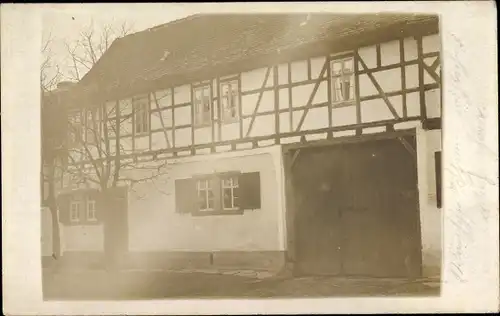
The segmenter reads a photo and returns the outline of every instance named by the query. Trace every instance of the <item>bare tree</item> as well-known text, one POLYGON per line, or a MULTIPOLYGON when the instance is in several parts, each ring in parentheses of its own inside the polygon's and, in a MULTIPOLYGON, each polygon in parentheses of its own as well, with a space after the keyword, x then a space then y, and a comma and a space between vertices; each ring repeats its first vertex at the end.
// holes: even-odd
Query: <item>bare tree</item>
POLYGON ((40 81, 42 93, 50 91, 55 88, 62 77, 62 73, 59 65, 55 62, 54 57, 54 53, 52 49, 53 39, 51 34, 42 37, 42 41, 41 50, 42 60, 40 72, 40 81))
MULTIPOLYGON (((104 237, 106 246, 106 229, 110 227, 114 218, 106 214, 120 214, 119 187, 125 186, 133 190, 137 183, 149 182, 156 186, 155 181, 168 173, 169 167, 166 160, 140 161, 137 156, 137 152, 130 143, 120 136, 125 133, 130 135, 137 126, 132 123, 146 117, 147 113, 145 108, 140 109, 134 108, 133 103, 112 102, 112 103, 101 102, 99 105, 91 107, 75 107, 68 116, 67 125, 69 137, 66 148, 68 160, 68 166, 65 172, 75 183, 79 187, 84 186, 99 189, 98 204, 99 212, 103 212, 102 218, 105 231, 104 237)), ((115 254, 113 249, 109 249, 104 248, 107 256, 107 263, 112 265, 115 261, 115 254)), ((147 102, 147 111, 149 111, 149 99, 145 98, 147 102)))
POLYGON ((89 71, 117 38, 123 37, 131 33, 133 30, 132 24, 125 22, 115 26, 110 24, 104 25, 97 30, 92 20, 90 24, 81 31, 76 41, 64 43, 69 60, 67 79, 79 81, 85 73, 89 71))
POLYGON ((58 105, 58 96, 52 92, 62 77, 61 69, 54 61, 54 55, 51 49, 52 39, 50 34, 43 39, 41 49, 42 61, 40 71, 41 105, 41 138, 42 142, 41 163, 41 187, 42 205, 48 207, 50 211, 52 220, 52 243, 53 257, 60 257, 60 236, 58 215, 56 201, 56 181, 58 168, 60 173, 60 164, 61 158, 65 155, 63 151, 64 137, 65 133, 64 128, 64 113, 58 105))
MULTIPOLYGON (((113 190, 124 183, 133 189, 135 184, 150 181, 154 184, 155 179, 166 174, 168 169, 166 161, 157 161, 141 162, 132 156, 138 151, 132 149, 120 136, 128 129, 134 129, 132 122, 145 117, 144 109, 135 109, 132 105, 120 107, 118 101, 111 104, 99 100, 92 104, 82 104, 81 100, 89 91, 75 84, 66 91, 50 91, 63 78, 79 81, 84 74, 92 68, 111 45, 116 38, 127 35, 132 29, 130 24, 124 23, 117 27, 106 25, 97 31, 92 23, 81 32, 77 40, 71 43, 66 42, 65 47, 70 61, 64 70, 53 63, 50 52, 50 40, 44 43, 42 52, 49 57, 42 63, 41 77, 44 105, 45 122, 56 122, 61 124, 46 124, 45 132, 42 136, 45 142, 44 149, 50 152, 51 164, 45 164, 44 179, 49 187, 50 206, 53 216, 54 248, 59 256, 59 232, 55 184, 57 179, 70 179, 74 185, 98 188, 100 197, 98 205, 105 213, 118 207, 113 190), (56 67, 57 75, 49 78, 46 70, 56 67), (59 112, 53 104, 60 104, 59 112), (62 72, 67 73, 63 77, 62 72)), ((103 216, 105 230, 110 218, 103 216)), ((92 91, 99 95, 99 91, 92 91)), ((46 162, 50 155, 46 155, 46 162)))

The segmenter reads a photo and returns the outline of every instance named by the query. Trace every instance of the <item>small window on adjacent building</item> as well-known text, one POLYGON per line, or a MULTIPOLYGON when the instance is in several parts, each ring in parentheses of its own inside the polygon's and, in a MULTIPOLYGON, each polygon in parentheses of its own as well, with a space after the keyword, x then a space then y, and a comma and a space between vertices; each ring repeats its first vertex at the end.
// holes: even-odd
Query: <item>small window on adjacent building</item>
POLYGON ((96 201, 91 199, 87 200, 87 220, 90 221, 97 221, 96 210, 96 201))
POLYGON ((70 221, 73 222, 79 222, 80 220, 80 201, 72 201, 70 207, 70 221))
POLYGON ((149 133, 149 118, 150 112, 149 99, 146 95, 141 97, 133 99, 133 106, 135 115, 134 128, 135 134, 138 135, 142 134, 149 133))
POLYGON ((210 179, 201 179, 197 181, 197 190, 198 194, 199 210, 202 211, 210 211, 214 209, 214 202, 215 202, 213 189, 212 186, 210 179))
POLYGON ((238 106, 239 102, 238 85, 238 81, 232 81, 226 82, 221 83, 221 97, 222 117, 223 122, 232 122, 236 120, 238 116, 238 106))
POLYGON ((354 101, 355 97, 354 88, 355 88, 354 73, 354 57, 349 57, 347 58, 337 59, 331 61, 331 68, 332 90, 332 103, 340 103, 354 101))
POLYGON ((211 123, 212 105, 212 100, 211 96, 210 85, 207 85, 195 88, 194 89, 195 125, 200 126, 208 125, 211 123))
POLYGON ((238 191, 239 186, 238 183, 238 177, 230 177, 222 180, 222 185, 223 205, 222 205, 224 210, 233 210, 238 208, 238 196, 239 198, 238 191))

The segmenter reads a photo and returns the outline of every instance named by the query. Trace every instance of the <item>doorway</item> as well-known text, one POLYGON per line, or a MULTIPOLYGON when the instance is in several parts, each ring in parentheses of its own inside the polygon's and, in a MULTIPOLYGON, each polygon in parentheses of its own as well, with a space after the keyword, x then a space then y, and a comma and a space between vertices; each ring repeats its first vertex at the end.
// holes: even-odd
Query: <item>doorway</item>
POLYGON ((394 138, 371 141, 356 142, 311 148, 301 148, 292 168, 292 184, 295 201, 295 245, 297 269, 304 274, 341 275, 360 275, 383 277, 403 277, 420 275, 421 267, 421 247, 416 158, 401 142, 416 148, 416 136, 404 136, 404 139, 394 138))

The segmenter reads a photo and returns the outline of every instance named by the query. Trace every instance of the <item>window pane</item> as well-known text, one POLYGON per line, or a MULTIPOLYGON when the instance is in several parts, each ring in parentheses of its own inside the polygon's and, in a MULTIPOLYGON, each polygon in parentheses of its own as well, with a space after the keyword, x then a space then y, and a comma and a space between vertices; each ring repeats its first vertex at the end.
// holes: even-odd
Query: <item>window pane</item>
POLYGON ((213 198, 209 198, 208 203, 208 209, 214 209, 214 200, 213 198))
POLYGON ((332 65, 332 73, 333 75, 337 75, 341 73, 342 69, 342 64, 338 62, 333 62, 332 65))
POLYGON ((343 100, 349 100, 350 98, 350 91, 351 84, 350 86, 350 81, 347 80, 342 82, 342 94, 343 100))
POLYGON ((231 189, 224 189, 223 198, 223 207, 226 208, 232 208, 232 198, 231 189))
POLYGON ((207 202, 205 197, 203 196, 204 197, 199 197, 199 209, 201 209, 202 210, 207 208, 207 202))
POLYGON ((346 73, 352 73, 353 71, 353 59, 349 59, 345 61, 344 60, 344 64, 343 67, 344 65, 343 72, 346 73))

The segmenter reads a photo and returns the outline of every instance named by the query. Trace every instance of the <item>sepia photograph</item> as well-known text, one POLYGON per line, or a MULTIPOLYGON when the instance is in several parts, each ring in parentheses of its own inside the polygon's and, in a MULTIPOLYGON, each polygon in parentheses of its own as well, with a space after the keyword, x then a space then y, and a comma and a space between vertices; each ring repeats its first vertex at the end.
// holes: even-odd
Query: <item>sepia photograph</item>
POLYGON ((2 309, 5 315, 157 315, 425 313, 498 312, 500 306, 499 265, 498 88, 495 10, 492 1, 251 3, 147 3, 1 4, 2 236, 2 309))
POLYGON ((440 296, 441 248, 441 45, 438 15, 393 13, 345 14, 303 12, 288 14, 193 14, 138 30, 135 25, 147 25, 143 20, 100 23, 54 12, 44 20, 41 73, 42 165, 42 246, 43 294, 45 299, 129 299, 222 297, 249 298, 364 296, 440 296), (50 29, 54 25, 73 26, 63 34, 62 29, 50 29))

